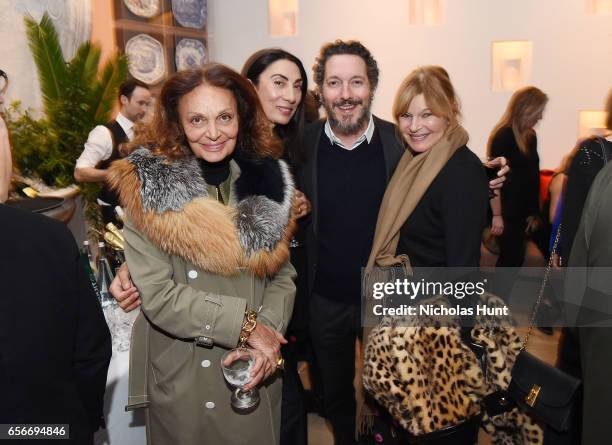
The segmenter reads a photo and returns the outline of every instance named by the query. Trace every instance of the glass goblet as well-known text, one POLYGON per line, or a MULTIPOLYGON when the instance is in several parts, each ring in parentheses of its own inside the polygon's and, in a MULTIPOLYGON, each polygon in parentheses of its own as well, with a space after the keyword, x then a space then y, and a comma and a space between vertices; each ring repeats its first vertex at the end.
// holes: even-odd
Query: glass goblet
POLYGON ((255 362, 255 356, 252 350, 245 348, 238 348, 227 351, 221 358, 221 365, 224 376, 226 380, 231 386, 237 388, 232 392, 231 401, 232 406, 238 410, 247 410, 254 407, 258 404, 260 399, 258 388, 247 390, 243 389, 252 379, 251 372, 255 362))

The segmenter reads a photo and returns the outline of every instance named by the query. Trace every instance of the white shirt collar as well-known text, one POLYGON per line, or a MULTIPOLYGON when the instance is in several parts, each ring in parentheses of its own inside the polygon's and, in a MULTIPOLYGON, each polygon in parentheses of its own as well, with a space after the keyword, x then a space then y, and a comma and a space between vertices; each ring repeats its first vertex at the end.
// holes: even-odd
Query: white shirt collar
POLYGON ((117 122, 122 128, 130 140, 133 136, 133 129, 134 123, 126 117, 120 112, 117 115, 116 120, 117 122))
POLYGON ((355 142, 351 147, 346 147, 343 143, 334 133, 329 123, 329 120, 326 120, 324 128, 324 132, 329 139, 332 144, 335 144, 346 150, 352 150, 360 145, 367 140, 368 144, 369 144, 373 136, 374 130, 375 128, 373 119, 372 114, 370 114, 368 126, 364 132, 355 142))

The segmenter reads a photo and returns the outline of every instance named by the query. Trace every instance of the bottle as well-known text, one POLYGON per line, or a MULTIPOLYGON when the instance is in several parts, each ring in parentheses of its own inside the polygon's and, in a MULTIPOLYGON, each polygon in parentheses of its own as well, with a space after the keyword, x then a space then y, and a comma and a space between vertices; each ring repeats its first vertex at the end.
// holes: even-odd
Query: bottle
POLYGON ((96 265, 92 254, 89 240, 85 240, 84 242, 83 240, 83 245, 82 254, 87 257, 87 260, 89 264, 91 270, 95 272, 96 270, 96 265))
POLYGON ((97 285, 100 295, 100 301, 102 308, 104 308, 116 303, 109 290, 113 277, 111 269, 105 253, 105 242, 98 242, 98 264, 97 285))
POLYGON ((93 267, 95 266, 91 252, 91 251, 88 239, 83 244, 80 254, 80 259, 84 269, 87 275, 91 285, 98 299, 100 300, 100 293, 97 284, 97 279, 93 267))

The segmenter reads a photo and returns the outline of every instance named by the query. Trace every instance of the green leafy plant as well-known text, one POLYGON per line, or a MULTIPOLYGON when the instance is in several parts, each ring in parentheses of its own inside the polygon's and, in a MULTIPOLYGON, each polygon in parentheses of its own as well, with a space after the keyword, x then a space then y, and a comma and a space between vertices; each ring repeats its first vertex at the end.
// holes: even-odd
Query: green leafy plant
MULTIPOLYGON (((7 123, 12 141, 14 162, 22 175, 38 177, 50 186, 64 187, 73 183, 73 169, 89 133, 96 125, 103 124, 110 120, 119 86, 127 77, 127 57, 117 54, 110 58, 100 70, 101 47, 90 42, 83 43, 69 62, 65 61, 57 32, 49 16, 45 13, 39 24, 30 15, 24 18, 29 46, 35 61, 43 100, 42 117, 36 118, 31 110, 23 110, 19 102, 14 102, 7 111, 7 123)), ((99 188, 98 184, 83 184, 82 189, 86 207, 86 216, 95 223, 100 218, 96 216, 97 208, 93 204, 99 188)))

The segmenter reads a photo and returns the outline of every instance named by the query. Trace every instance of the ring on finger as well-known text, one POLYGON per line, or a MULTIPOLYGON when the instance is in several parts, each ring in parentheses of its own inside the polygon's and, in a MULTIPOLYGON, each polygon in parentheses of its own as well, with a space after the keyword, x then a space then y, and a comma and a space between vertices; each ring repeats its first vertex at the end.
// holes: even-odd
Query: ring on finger
POLYGON ((277 369, 284 369, 285 359, 281 357, 280 356, 276 362, 276 365, 277 369))

